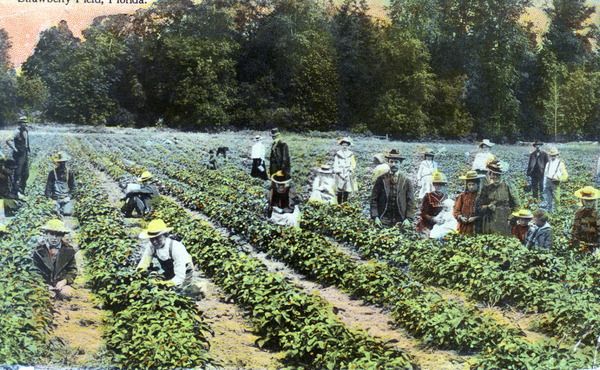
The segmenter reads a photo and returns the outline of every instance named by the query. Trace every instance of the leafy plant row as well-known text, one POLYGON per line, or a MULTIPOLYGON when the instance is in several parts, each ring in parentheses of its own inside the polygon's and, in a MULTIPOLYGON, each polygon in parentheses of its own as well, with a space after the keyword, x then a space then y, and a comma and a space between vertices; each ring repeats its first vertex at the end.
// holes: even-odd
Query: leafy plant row
MULTIPOLYGON (((392 310, 397 323, 424 339, 427 343, 445 348, 451 348, 468 351, 491 347, 505 338, 521 335, 517 330, 504 327, 487 316, 482 316, 474 307, 464 306, 458 302, 446 300, 436 293, 410 280, 399 269, 380 263, 359 264, 321 236, 305 231, 279 228, 262 221, 253 210, 252 199, 256 199, 223 184, 211 171, 192 170, 164 163, 161 168, 168 175, 190 184, 194 190, 184 189, 176 183, 164 179, 163 183, 190 207, 197 207, 217 221, 243 235, 251 242, 308 276, 326 284, 334 284, 369 302, 384 305, 392 310)), ((113 157, 111 163, 123 163, 113 157)))
POLYGON ((39 234, 39 228, 53 215, 54 207, 53 203, 43 196, 44 182, 40 172, 47 168, 43 155, 34 149, 34 162, 26 191, 30 195, 29 200, 17 213, 8 226, 9 232, 0 242, 0 364, 32 364, 37 362, 44 356, 52 318, 52 302, 46 284, 39 274, 34 271, 31 256, 31 238, 39 234))
POLYGON ((541 251, 531 251, 523 247, 518 241, 500 236, 486 235, 467 237, 457 235, 442 243, 435 241, 411 238, 396 229, 378 230, 372 227, 371 223, 350 207, 329 207, 325 205, 312 204, 306 206, 302 221, 303 228, 320 232, 345 242, 356 248, 363 257, 385 260, 395 265, 408 264, 413 275, 420 281, 463 291, 473 298, 493 304, 501 303, 519 306, 526 309, 545 312, 543 324, 546 329, 559 336, 565 335, 591 343, 598 337, 600 325, 600 307, 594 294, 566 288, 563 283, 553 282, 557 259, 541 251))
MULTIPOLYGON (((186 214, 185 210, 172 201, 163 198, 155 209, 156 215, 176 227, 176 232, 183 237, 188 250, 206 273, 220 286, 227 295, 251 314, 253 323, 261 337, 256 344, 262 347, 282 348, 287 354, 286 360, 295 365, 307 366, 313 368, 359 368, 380 367, 415 368, 410 355, 369 336, 361 331, 350 330, 334 316, 331 306, 317 296, 304 293, 300 288, 287 281, 281 274, 268 272, 267 268, 258 260, 238 251, 237 247, 207 223, 192 218, 186 214)), ((94 158, 111 174, 120 177, 122 174, 119 168, 101 158, 94 158)))
POLYGON ((102 191, 99 180, 90 166, 82 162, 78 164, 89 176, 81 176, 80 195, 76 207, 76 213, 81 225, 80 234, 81 247, 86 253, 90 286, 113 313, 105 334, 107 348, 113 353, 115 361, 121 368, 135 368, 168 369, 186 367, 202 366, 209 363, 208 351, 210 330, 193 301, 170 290, 155 285, 145 276, 135 271, 129 262, 132 254, 138 247, 135 241, 128 236, 120 212, 110 205, 107 194, 102 191))

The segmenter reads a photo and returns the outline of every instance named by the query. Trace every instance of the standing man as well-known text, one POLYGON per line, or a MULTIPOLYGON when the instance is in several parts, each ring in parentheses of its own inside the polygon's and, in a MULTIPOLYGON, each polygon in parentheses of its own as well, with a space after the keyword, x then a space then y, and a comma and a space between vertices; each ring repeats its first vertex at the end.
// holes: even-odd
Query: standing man
POLYGON ((289 151, 287 143, 283 142, 281 139, 281 134, 277 128, 271 129, 271 136, 273 140, 270 153, 269 174, 271 176, 281 170, 288 179, 291 177, 291 168, 289 151))
POLYGON ((598 213, 596 203, 598 198, 600 198, 600 191, 591 186, 587 186, 576 191, 574 195, 582 201, 582 207, 577 210, 575 214, 572 226, 572 231, 571 244, 581 252, 593 252, 598 248, 600 235, 600 217, 598 213))
POLYGON ((13 177, 16 166, 14 160, 10 160, 0 155, 0 219, 14 216, 16 212, 21 205, 21 201, 19 199, 17 189, 14 188, 14 184, 13 177))
POLYGON ((333 171, 336 176, 336 182, 337 200, 338 204, 344 204, 348 199, 350 193, 357 190, 357 185, 355 177, 354 179, 354 174, 356 167, 356 159, 354 153, 348 149, 352 144, 350 138, 344 137, 337 142, 342 148, 335 153, 334 158, 333 171))
POLYGON ((544 185, 544 195, 547 206, 547 211, 552 212, 554 208, 558 209, 560 202, 560 183, 568 180, 568 175, 564 161, 559 156, 558 148, 554 147, 549 150, 549 160, 545 167, 544 174, 545 178, 544 185))
POLYGON ((264 180, 269 179, 266 173, 265 156, 265 148, 261 140, 261 136, 257 135, 253 138, 254 143, 251 149, 252 168, 251 172, 251 176, 257 178, 264 180))
POLYGON ((465 181, 465 191, 459 194, 454 205, 453 214, 458 223, 458 234, 474 234, 475 230, 475 223, 479 218, 476 212, 476 201, 479 195, 480 181, 484 176, 479 174, 475 170, 470 170, 463 176, 459 176, 460 179, 465 181))
POLYGON ((400 164, 405 159, 395 148, 386 155, 390 168, 390 172, 378 177, 372 190, 370 205, 370 209, 371 217, 377 226, 384 226, 389 227, 397 225, 407 228, 412 224, 415 212, 415 207, 414 192, 412 183, 404 174, 400 173, 399 168, 400 164))
POLYGON ((547 164, 549 160, 548 154, 544 151, 540 150, 540 148, 543 144, 543 142, 537 140, 533 143, 534 151, 530 154, 527 171, 527 175, 531 180, 531 184, 532 194, 534 198, 538 199, 542 196, 543 192, 544 180, 544 171, 547 164))
POLYGON ((75 257, 75 250, 62 238, 70 232, 61 220, 57 219, 50 219, 41 229, 44 235, 38 241, 32 256, 34 266, 44 279, 53 297, 63 299, 67 299, 72 296, 73 290, 71 286, 76 278, 77 272, 75 257))
POLYGON ((488 182, 483 187, 476 205, 477 212, 481 217, 479 224, 479 230, 475 231, 485 234, 490 234, 494 233, 511 236, 511 228, 509 224, 509 218, 512 212, 519 207, 519 200, 515 191, 508 183, 504 181, 501 177, 505 170, 499 161, 494 161, 488 164, 488 182))
POLYGON ((487 164, 495 160, 495 156, 490 152, 492 146, 496 145, 488 139, 484 139, 479 145, 479 152, 475 156, 472 166, 472 170, 476 170, 478 174, 487 174, 487 164))
POLYGON ((56 205, 58 213, 64 216, 69 216, 73 214, 74 206, 74 202, 73 198, 76 187, 75 179, 73 173, 67 168, 66 163, 70 158, 65 152, 58 152, 53 159, 55 167, 48 175, 45 191, 45 196, 56 201, 56 205))
POLYGON ((29 176, 29 157, 30 149, 28 131, 26 124, 27 124, 27 117, 22 115, 19 119, 19 126, 11 142, 10 139, 6 141, 7 145, 11 148, 16 166, 14 178, 14 188, 22 194, 24 194, 27 180, 29 176))

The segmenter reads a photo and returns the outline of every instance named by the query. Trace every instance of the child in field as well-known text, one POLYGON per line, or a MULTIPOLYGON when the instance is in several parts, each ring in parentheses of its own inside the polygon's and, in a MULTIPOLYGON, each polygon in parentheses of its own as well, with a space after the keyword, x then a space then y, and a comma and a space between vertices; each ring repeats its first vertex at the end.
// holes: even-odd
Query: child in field
POLYGON ((537 248, 544 249, 548 250, 552 248, 553 237, 552 234, 552 229, 548 221, 548 216, 543 210, 539 210, 533 213, 533 221, 534 225, 530 227, 525 240, 525 246, 529 248, 537 248))
POLYGON ((511 234, 518 238, 521 243, 525 244, 527 234, 530 228, 529 223, 533 217, 533 215, 530 211, 525 209, 520 210, 511 214, 515 218, 514 223, 511 228, 511 234))
POLYGON ((424 198, 426 194, 434 191, 434 187, 432 183, 432 178, 433 174, 438 168, 438 164, 434 160, 434 153, 432 149, 426 148, 423 152, 424 158, 421 162, 417 174, 417 182, 420 188, 418 198, 420 200, 424 198))
POLYGON ((475 223, 478 219, 475 209, 476 200, 477 198, 480 185, 480 181, 485 175, 480 175, 475 171, 472 170, 467 172, 464 176, 459 177, 460 179, 465 181, 466 185, 465 191, 460 194, 455 201, 453 214, 458 223, 458 232, 461 234, 473 234, 475 223))
POLYGON ((434 217, 438 215, 442 211, 443 207, 442 203, 447 197, 444 191, 444 187, 448 183, 445 175, 439 171, 435 171, 432 176, 432 180, 431 180, 434 190, 425 194, 423 198, 421 207, 420 220, 417 226, 417 231, 426 234, 428 234, 435 224, 434 217))

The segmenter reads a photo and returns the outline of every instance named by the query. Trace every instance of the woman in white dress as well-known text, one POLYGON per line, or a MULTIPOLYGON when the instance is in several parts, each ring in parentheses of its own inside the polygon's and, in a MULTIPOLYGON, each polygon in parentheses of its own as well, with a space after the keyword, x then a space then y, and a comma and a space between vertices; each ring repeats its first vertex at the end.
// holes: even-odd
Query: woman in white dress
POLYGON ((432 175, 434 171, 438 169, 438 164, 434 160, 434 153, 432 149, 426 148, 423 153, 425 159, 420 163, 417 175, 417 182, 420 189, 418 195, 418 199, 422 199, 428 193, 434 191, 432 180, 432 175))
POLYGON ((333 172, 335 173, 336 177, 337 199, 338 204, 342 204, 347 201, 350 193, 357 190, 357 183, 354 175, 356 167, 356 159, 354 153, 348 149, 352 144, 350 138, 344 137, 337 142, 343 149, 338 150, 334 156, 333 172))
POLYGON ((337 204, 336 194, 337 190, 336 185, 336 181, 331 166, 327 165, 323 165, 317 170, 317 174, 313 181, 312 190, 309 201, 314 202, 321 202, 331 204, 337 204))

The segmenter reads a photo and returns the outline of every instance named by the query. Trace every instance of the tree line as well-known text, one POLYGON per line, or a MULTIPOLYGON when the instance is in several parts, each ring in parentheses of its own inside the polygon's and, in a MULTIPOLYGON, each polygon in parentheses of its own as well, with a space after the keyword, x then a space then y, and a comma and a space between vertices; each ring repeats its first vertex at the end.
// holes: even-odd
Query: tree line
POLYGON ((402 139, 486 137, 509 142, 520 138, 549 138, 566 139, 595 138, 600 130, 600 60, 597 25, 592 23, 594 8, 586 5, 584 0, 554 0, 545 10, 549 20, 548 30, 538 39, 531 22, 522 21, 531 0, 391 0, 385 20, 371 16, 367 0, 344 0, 341 4, 323 0, 205 0, 198 4, 188 0, 159 0, 150 7, 129 15, 122 14, 99 17, 83 32, 83 41, 73 35, 65 21, 42 32, 34 52, 17 75, 9 60, 10 36, 0 29, 0 124, 6 124, 20 111, 40 114, 44 120, 68 123, 132 126, 164 126, 198 130, 241 128, 265 129, 275 126, 294 131, 319 130, 347 130, 357 133, 389 134, 402 139))

